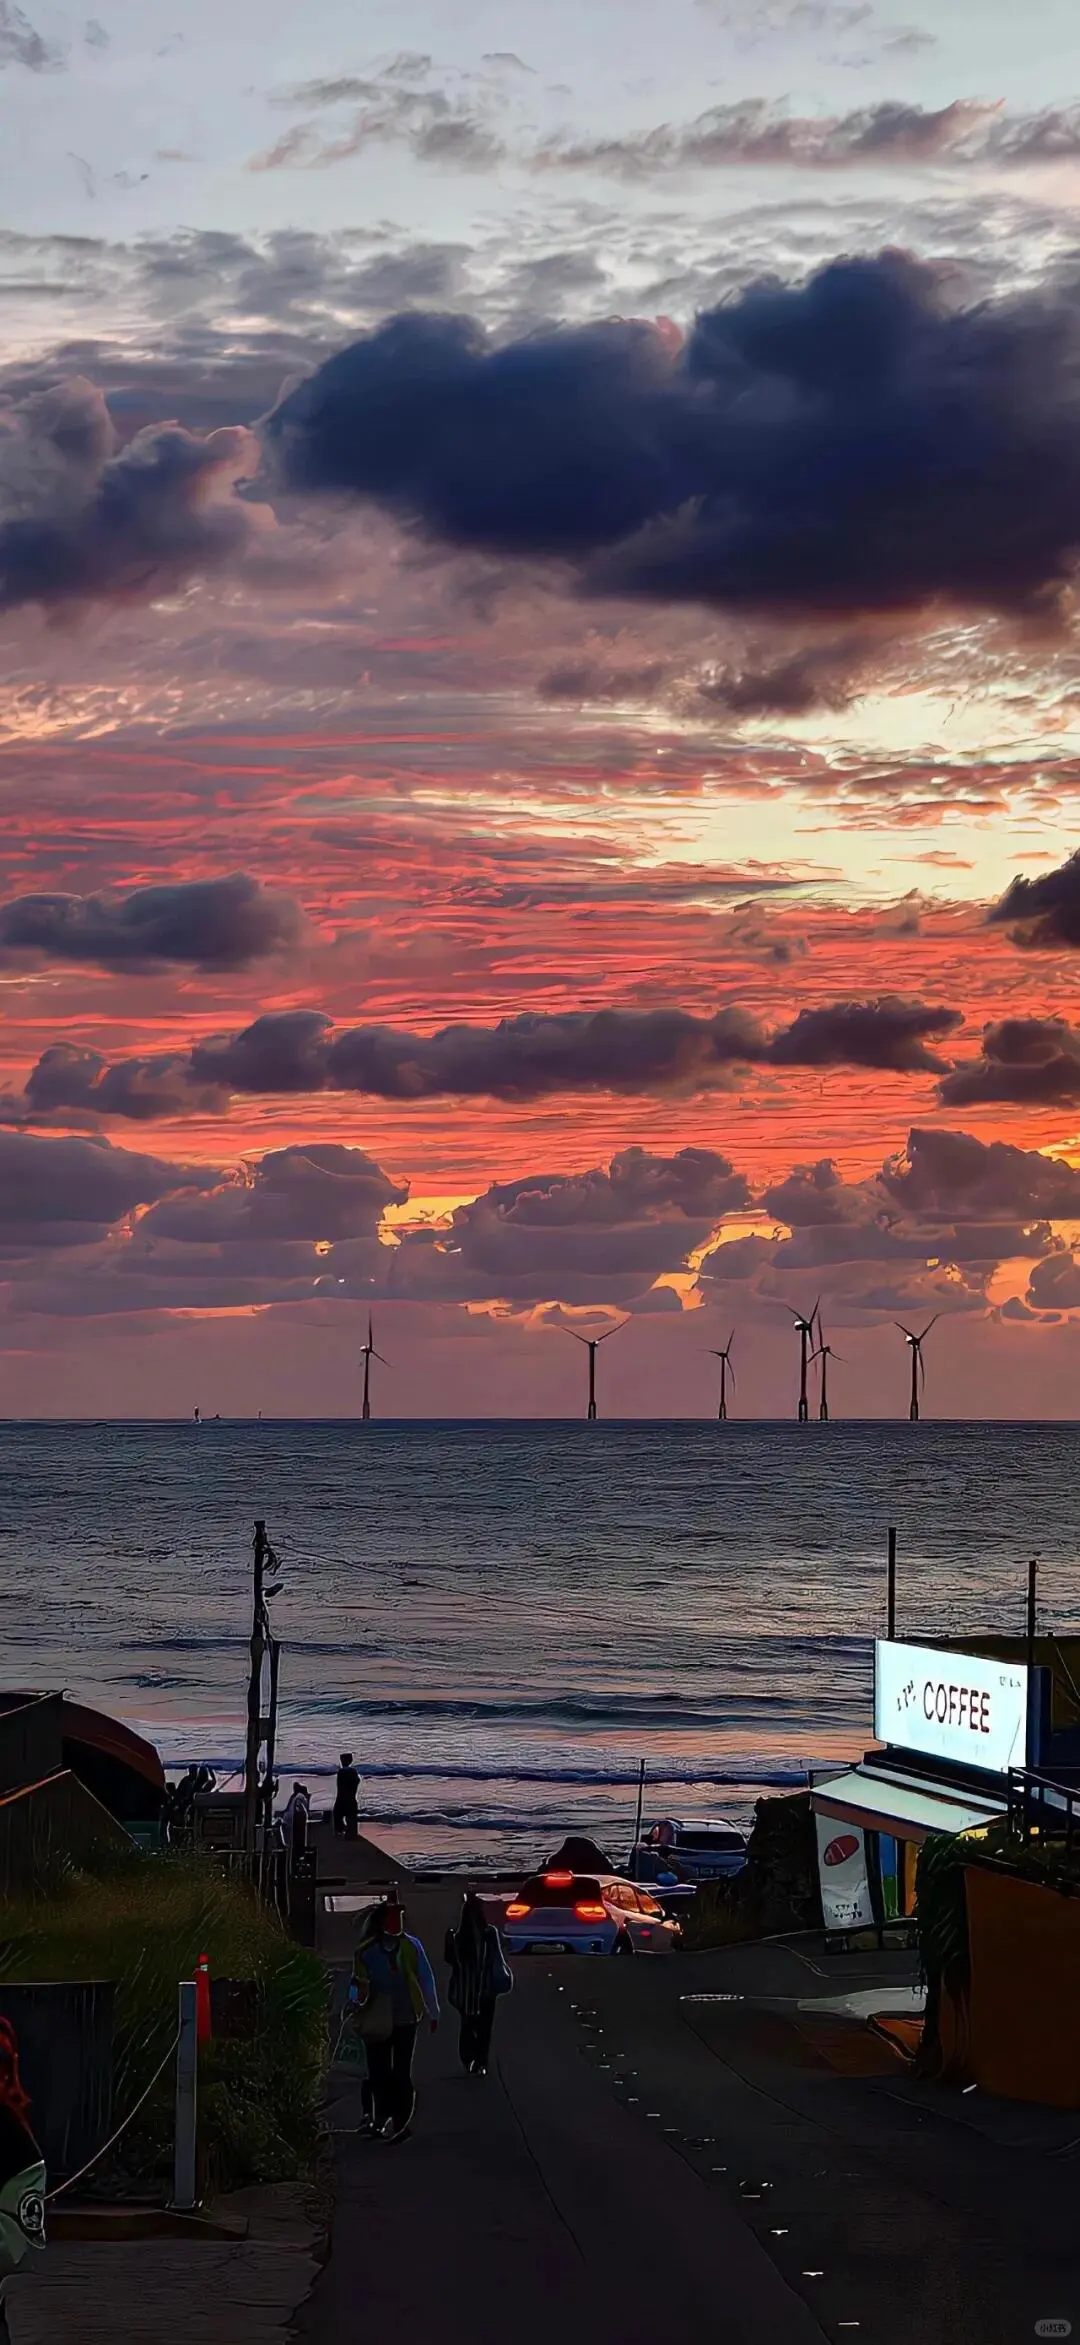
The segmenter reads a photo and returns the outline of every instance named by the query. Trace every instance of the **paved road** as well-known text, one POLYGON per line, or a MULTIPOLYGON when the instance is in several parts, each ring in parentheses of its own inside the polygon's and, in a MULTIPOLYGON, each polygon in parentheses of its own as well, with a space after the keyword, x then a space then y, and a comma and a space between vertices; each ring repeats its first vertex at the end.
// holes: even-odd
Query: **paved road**
MULTIPOLYGON (((338 2134, 339 2195, 333 2256, 297 2326, 304 2345, 351 2345, 359 2320, 382 2315, 427 2345, 551 2340, 553 2303, 604 2345, 676 2331, 693 2314, 732 2345, 821 2345, 822 2337, 872 2345, 1023 2345, 1045 2318, 1068 2319, 1080 2337, 1080 2267, 1075 2250, 1076 2120, 917 2087, 859 2027, 799 2010, 802 2002, 901 1976, 903 1963, 878 1956, 834 1962, 800 1943, 654 1963, 520 1963, 516 1992, 500 2013, 497 2072, 483 2084, 456 2074, 450 2027, 424 2049, 417 2135, 395 2150, 338 2134)), ((410 1900, 428 1944, 438 1945, 441 1917, 410 1900)), ((335 2111, 340 2128, 355 2123, 355 2096, 346 2092, 335 2111)))
MULTIPOLYGON (((523 1965, 515 1993, 501 2009, 494 2067, 487 2080, 469 2079, 457 2067, 452 2014, 436 2039, 425 2038, 418 2063, 419 2107, 413 2139, 394 2148, 354 2137, 358 2096, 347 2086, 336 2099, 338 2190, 332 2258, 296 2324, 303 2345, 348 2345, 373 2322, 424 2345, 551 2345, 552 2335, 584 2336, 600 2345, 635 2345, 653 2337, 723 2335, 726 2345, 822 2345, 822 2330, 706 2171, 691 2172, 659 2132, 640 2123, 584 2055, 578 2029, 545 1964, 523 1965)), ((433 1918, 422 1934, 436 1946, 438 1921, 433 1918)))

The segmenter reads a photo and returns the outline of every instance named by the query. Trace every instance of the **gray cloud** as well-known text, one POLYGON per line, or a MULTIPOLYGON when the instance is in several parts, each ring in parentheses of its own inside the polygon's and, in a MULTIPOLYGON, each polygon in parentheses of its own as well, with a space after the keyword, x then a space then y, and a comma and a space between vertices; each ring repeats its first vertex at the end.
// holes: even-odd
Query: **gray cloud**
POLYGON ((0 610, 32 602, 45 606, 103 599, 148 599, 201 572, 220 568, 248 553, 271 518, 267 507, 243 502, 237 491, 258 467, 258 444, 246 429, 227 427, 200 437, 175 424, 144 429, 120 447, 101 391, 77 377, 18 406, 0 407, 0 610))
POLYGON ((1031 879, 1017 875, 990 914, 991 923, 1015 923, 1014 942, 1027 948, 1044 949, 1080 947, 1080 851, 1076 852, 1060 867, 1031 879))
POLYGON ((595 139, 564 133, 540 143, 530 160, 534 170, 594 171, 630 180, 647 180, 679 170, 755 166, 834 170, 870 165, 893 167, 969 155, 974 142, 985 146, 985 125, 998 111, 979 102, 958 100, 935 109, 886 100, 836 116, 793 117, 769 99, 749 99, 709 109, 688 124, 664 125, 642 133, 595 139))
POLYGON ((726 1213, 745 1209, 751 1197, 748 1184, 723 1155, 688 1147, 667 1158, 632 1147, 613 1158, 609 1166, 571 1175, 532 1175, 516 1182, 495 1184, 473 1202, 454 1211, 448 1231, 411 1234, 389 1257, 390 1293, 401 1299, 544 1301, 633 1305, 647 1294, 657 1276, 680 1269, 726 1213))
POLYGON ((867 1179, 847 1182, 831 1159, 800 1166, 767 1189, 762 1202, 791 1235, 724 1241, 705 1257, 698 1278, 709 1294, 730 1286, 742 1309, 808 1307, 805 1285, 822 1294, 829 1312, 843 1319, 902 1316, 909 1310, 970 1311, 987 1307, 990 1281, 1001 1261, 1026 1257, 1036 1263, 1032 1284, 1062 1252, 1051 1222, 1080 1214, 1080 1172, 1030 1151, 948 1130, 915 1127, 904 1150, 867 1179))
POLYGON ((20 1132, 0 1131, 0 1251, 16 1256, 31 1248, 75 1247, 100 1240, 124 1216, 177 1190, 204 1187, 219 1177, 216 1173, 116 1148, 102 1138, 47 1138, 20 1132))
MULTIPOLYGON (((408 1192, 360 1150, 330 1144, 271 1151, 244 1173, 229 1174, 217 1169, 201 1175, 201 1194, 176 1180, 163 1182, 149 1210, 140 1215, 122 1247, 104 1243, 59 1278, 45 1262, 30 1263, 14 1291, 20 1310, 64 1316, 96 1316, 180 1307, 213 1309, 354 1298, 372 1294, 386 1258, 377 1231, 385 1206, 403 1202, 408 1192)), ((90 1148, 91 1142, 37 1142, 38 1146, 90 1148)))
POLYGON ((943 1072, 949 1063, 927 1045, 948 1035, 962 1023, 962 1014, 954 1010, 888 997, 875 1002, 846 1002, 800 1011, 790 1029, 774 1038, 770 1055, 775 1064, 787 1066, 862 1066, 903 1073, 943 1072))
POLYGON ((981 1054, 977 1060, 962 1062, 943 1078, 939 1091, 943 1104, 961 1106, 998 1103, 1038 1106, 1074 1103, 1080 1099, 1080 1032, 1058 1017, 1010 1017, 988 1024, 983 1030, 981 1054))
POLYGON ((179 963, 217 971, 240 971, 262 958, 298 944, 304 928, 297 903, 242 872, 217 879, 159 884, 121 893, 29 895, 0 904, 0 965, 18 965, 26 960, 150 971, 179 963))
POLYGON ((65 51, 62 45, 48 39, 35 28, 16 0, 0 0, 0 69, 12 64, 18 64, 35 73, 61 70, 65 62, 65 51))
POLYGON ((197 1044, 187 1053, 146 1054, 109 1063, 92 1050, 60 1043, 44 1053, 28 1078, 23 1099, 7 1101, 9 1118, 71 1109, 143 1120, 224 1106, 232 1094, 295 1095, 338 1091, 409 1102, 444 1097, 493 1097, 512 1103, 588 1091, 618 1095, 689 1094, 729 1088, 738 1068, 858 1066, 902 1073, 935 1072, 945 1063, 926 1046, 959 1023, 954 1011, 888 998, 801 1011, 790 1027, 771 1036, 756 1017, 733 1005, 701 1018, 677 1009, 518 1014, 488 1028, 455 1023, 428 1036, 381 1026, 334 1030, 330 1018, 315 1009, 265 1013, 236 1035, 197 1044))

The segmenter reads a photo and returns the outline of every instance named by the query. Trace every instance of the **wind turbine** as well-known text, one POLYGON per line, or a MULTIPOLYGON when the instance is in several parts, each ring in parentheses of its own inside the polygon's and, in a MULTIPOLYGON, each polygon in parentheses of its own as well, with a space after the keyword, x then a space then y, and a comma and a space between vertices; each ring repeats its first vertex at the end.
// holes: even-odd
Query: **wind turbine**
POLYGON ((819 1421, 825 1422, 829 1421, 829 1413, 827 1387, 827 1374, 828 1362, 830 1358, 842 1360, 842 1356, 835 1353, 834 1348, 825 1341, 819 1317, 818 1322, 818 1350, 811 1356, 820 1362, 820 1380, 819 1421))
POLYGON ((710 1348, 711 1356, 717 1357, 721 1364, 721 1377, 718 1421, 725 1421, 728 1415, 726 1386, 729 1373, 733 1387, 736 1382, 735 1374, 731 1360, 731 1352, 735 1330, 733 1330, 724 1349, 710 1348))
POLYGON ((910 1422, 918 1422, 920 1417, 919 1384, 925 1385, 925 1367, 922 1356, 922 1344, 940 1316, 935 1314, 920 1333, 916 1334, 901 1323, 894 1323, 903 1334, 911 1350, 911 1392, 909 1418, 910 1422))
POLYGON ((390 1365, 374 1347, 372 1318, 369 1312, 367 1341, 362 1348, 363 1368, 363 1387, 362 1420, 367 1422, 371 1417, 370 1394, 370 1369, 372 1358, 378 1359, 383 1365, 390 1365))
POLYGON ((588 1348, 589 1356, 589 1393, 587 1415, 587 1421, 594 1421, 597 1416, 595 1382, 596 1353, 599 1345, 621 1330, 628 1322, 624 1319, 600 1336, 591 1338, 580 1335, 576 1329, 567 1326, 563 1330, 588 1348))
POLYGON ((809 1316, 794 1315, 794 1326, 801 1339, 800 1391, 798 1409, 798 1422, 807 1422, 809 1414, 808 1403, 808 1365, 815 1334, 815 1323, 818 1319, 820 1296, 809 1316))

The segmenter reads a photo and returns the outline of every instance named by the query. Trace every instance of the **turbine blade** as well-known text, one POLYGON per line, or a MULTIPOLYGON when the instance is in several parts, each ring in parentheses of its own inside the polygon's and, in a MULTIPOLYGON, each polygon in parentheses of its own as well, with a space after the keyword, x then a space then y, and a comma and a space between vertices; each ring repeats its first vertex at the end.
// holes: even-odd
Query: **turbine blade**
POLYGON ((919 1340, 923 1341, 942 1314, 936 1313, 926 1325, 919 1340))
POLYGON ((737 1379, 732 1365, 729 1359, 728 1364, 728 1372, 732 1385, 736 1387, 737 1379))
POLYGON ((894 1324, 905 1336, 909 1342, 913 1343, 917 1340, 910 1329, 899 1322, 894 1322, 894 1324))
POLYGON ((376 1359, 380 1361, 380 1363, 389 1367, 391 1364, 384 1356, 373 1350, 372 1356, 376 1359))

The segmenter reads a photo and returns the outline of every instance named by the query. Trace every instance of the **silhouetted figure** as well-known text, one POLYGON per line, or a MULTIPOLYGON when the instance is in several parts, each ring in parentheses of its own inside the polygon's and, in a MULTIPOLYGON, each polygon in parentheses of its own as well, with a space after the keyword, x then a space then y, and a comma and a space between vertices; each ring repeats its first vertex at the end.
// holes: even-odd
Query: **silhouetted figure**
POLYGON ((478 1895, 469 1891, 464 1898, 459 1926, 447 1932, 443 1955, 450 1969, 448 2000, 460 2015, 459 2052, 463 2068, 470 2074, 486 2075, 497 1999, 512 1988, 513 1980, 497 1927, 488 1921, 478 1895))
POLYGON ((360 1779, 351 1753, 345 1752, 341 1756, 336 1782, 336 1795, 333 1812, 333 1827, 336 1835, 355 1840, 358 1836, 359 1826, 358 1801, 360 1779))

